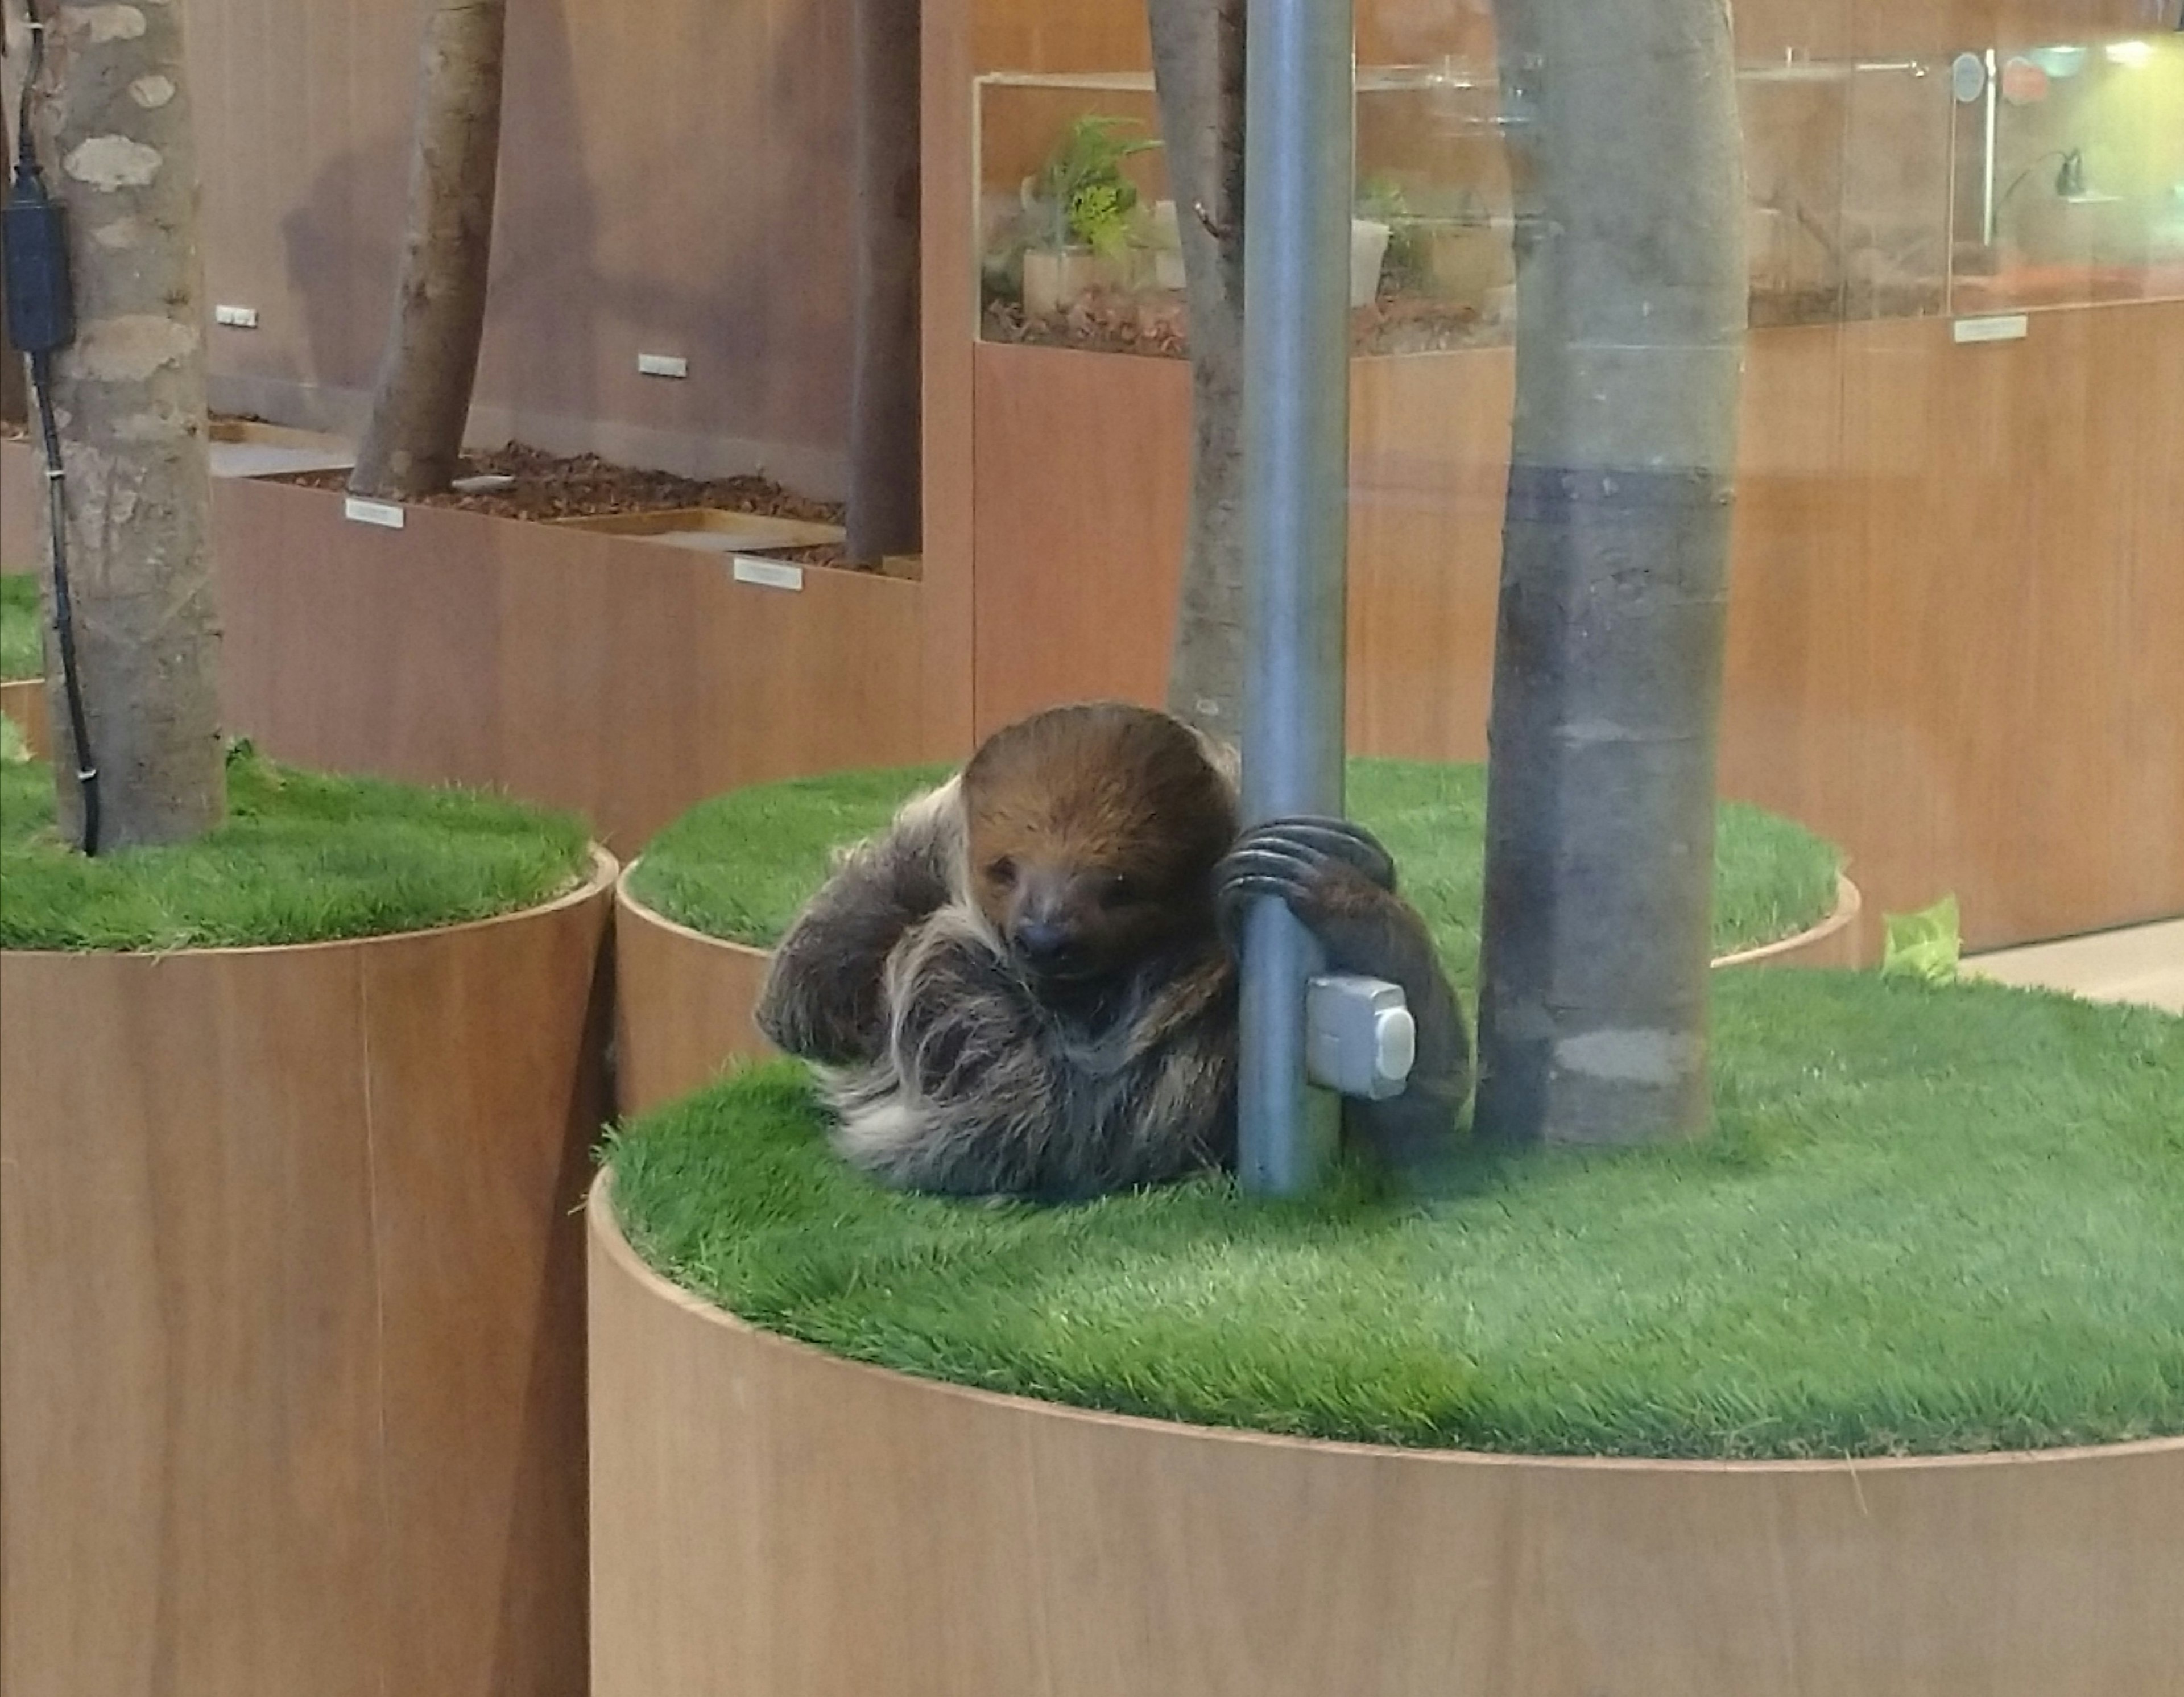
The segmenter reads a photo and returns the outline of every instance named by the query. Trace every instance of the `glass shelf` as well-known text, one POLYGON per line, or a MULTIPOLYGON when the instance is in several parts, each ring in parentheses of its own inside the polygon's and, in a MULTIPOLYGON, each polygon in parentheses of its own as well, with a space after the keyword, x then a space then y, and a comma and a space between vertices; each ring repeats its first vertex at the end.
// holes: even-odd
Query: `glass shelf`
MULTIPOLYGON (((1751 324, 1767 328, 2184 295, 2184 37, 2172 36, 2003 56, 1975 49, 1976 90, 1950 59, 1831 61, 1796 58, 1741 67, 1738 83, 1746 146, 1751 324)), ((1188 351, 1181 264, 1150 74, 1022 75, 1000 71, 975 87, 983 338, 1171 357, 1188 351)), ((1359 69, 1352 110, 1357 184, 1350 256, 1355 351, 1362 356, 1434 352, 1507 342, 1514 328, 1513 215, 1497 83, 1490 69, 1448 59, 1359 69)))

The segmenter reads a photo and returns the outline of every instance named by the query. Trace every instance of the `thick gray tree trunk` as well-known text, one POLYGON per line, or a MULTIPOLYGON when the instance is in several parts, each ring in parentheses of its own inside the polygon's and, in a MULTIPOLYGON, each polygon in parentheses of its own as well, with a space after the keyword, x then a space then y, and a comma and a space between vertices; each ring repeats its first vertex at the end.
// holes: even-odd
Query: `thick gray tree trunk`
POLYGON ((505 35, 505 0, 442 0, 426 18, 415 122, 408 216, 394 313, 376 382, 371 414, 349 486, 354 494, 391 500, 443 491, 455 474, 482 340, 498 172, 505 35))
POLYGON ((920 546, 922 500, 919 277, 920 238, 921 58, 919 0, 855 0, 853 63, 855 254, 853 370, 847 549, 851 558, 865 561, 914 551, 920 546))
MULTIPOLYGON (((226 808, 216 673, 218 637, 209 543, 209 489, 202 278, 197 232, 198 187, 179 5, 79 3, 44 6, 50 29, 46 75, 31 97, 34 137, 52 189, 67 208, 76 319, 76 339, 51 361, 65 476, 67 558, 89 745, 98 773, 102 848, 185 840, 217 824, 226 808)), ((47 559, 47 661, 60 826, 71 838, 81 835, 79 762, 51 628, 51 558, 47 559)))
POLYGON ((1246 0, 1147 0, 1155 74, 1170 189, 1176 204, 1185 275, 1193 405, 1191 497, 1167 696, 1168 709, 1184 720, 1232 744, 1240 740, 1244 633, 1245 511, 1242 442, 1245 126, 1246 0))
POLYGON ((1506 1139, 1620 1142, 1695 1135, 1709 1119, 1706 1051, 1716 755, 1734 457, 1746 308, 1741 148, 1730 20, 1725 0, 1655 0, 1644 6, 1572 6, 1556 0, 1496 0, 1519 232, 1517 390, 1492 704, 1478 1120, 1482 1133, 1506 1139))

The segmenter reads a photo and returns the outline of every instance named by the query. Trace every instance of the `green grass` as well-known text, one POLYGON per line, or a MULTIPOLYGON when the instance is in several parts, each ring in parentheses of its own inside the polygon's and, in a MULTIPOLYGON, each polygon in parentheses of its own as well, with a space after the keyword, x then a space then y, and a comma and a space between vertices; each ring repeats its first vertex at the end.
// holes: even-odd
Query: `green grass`
MULTIPOLYGON (((777 941, 801 904, 825 878, 831 849, 881 829, 902 799, 947 775, 947 767, 838 774, 738 790, 703 803, 653 839, 632 877, 632 894, 664 916, 706 934, 761 947, 777 941)), ((1401 866, 1403 887, 1427 919, 1462 985, 1468 985, 1476 953, 1485 814, 1485 772, 1479 765, 1358 759, 1350 762, 1349 804, 1355 815, 1380 835, 1401 866)), ((1744 804, 1723 805, 1718 839, 1714 946, 1719 954, 1795 935, 1833 909, 1839 857, 1831 846, 1797 824, 1744 804)))
POLYGON ((0 947, 21 950, 149 951, 303 943, 395 934, 497 916, 532 905, 571 887, 587 867, 588 835, 577 821, 489 795, 306 773, 276 765, 239 748, 229 761, 229 818, 219 829, 193 844, 83 857, 55 834, 50 768, 23 759, 0 760, 0 947))
POLYGON ((800 1071, 785 1062, 755 1069, 636 1123, 610 1142, 617 1204, 638 1251, 666 1274, 765 1327, 912 1374, 1110 1410, 1323 1437, 1538 1453, 1758 1458, 1978 1451, 2184 1433, 2184 1019, 1984 985, 1936 989, 1859 974, 1754 971, 1716 980, 1716 1135, 1698 1145, 1618 1153, 1467 1152, 1438 1201, 1387 1199, 1353 1170, 1331 1199, 1305 1206, 1245 1203, 1216 1179, 1053 1211, 886 1193, 832 1158, 800 1071))
POLYGON ((36 577, 25 573, 0 573, 0 683, 38 678, 44 670, 40 595, 36 577))

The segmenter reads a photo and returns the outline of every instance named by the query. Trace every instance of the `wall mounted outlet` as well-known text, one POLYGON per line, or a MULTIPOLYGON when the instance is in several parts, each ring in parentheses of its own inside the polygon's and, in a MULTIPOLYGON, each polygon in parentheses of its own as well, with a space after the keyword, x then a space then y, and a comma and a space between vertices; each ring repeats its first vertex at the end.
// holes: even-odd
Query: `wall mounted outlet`
POLYGON ((254 307, 232 304, 216 304, 214 315, 216 324, 226 327, 255 329, 259 325, 259 312, 254 307))
POLYGON ((685 357, 656 354, 640 354, 638 357, 638 370, 641 375, 675 379, 686 379, 688 374, 688 361, 685 357))

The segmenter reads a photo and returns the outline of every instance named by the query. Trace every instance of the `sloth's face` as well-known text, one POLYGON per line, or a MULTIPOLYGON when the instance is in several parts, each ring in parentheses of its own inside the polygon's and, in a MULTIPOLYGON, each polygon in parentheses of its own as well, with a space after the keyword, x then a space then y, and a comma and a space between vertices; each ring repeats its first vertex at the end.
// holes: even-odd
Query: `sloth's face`
POLYGON ((1062 985, 1101 978, 1123 970, 1195 926, 1197 890, 1175 885, 1173 873, 1163 868, 1078 860, 1061 845, 1058 853, 1035 840, 987 844, 990 851, 977 863, 981 909, 1018 963, 1032 975, 1062 985))
POLYGON ((967 768, 964 784, 972 894, 989 924, 1027 974, 1057 985, 1084 984, 1124 970, 1167 946, 1212 930, 1212 870, 1235 833, 1228 790, 1187 731, 1167 717, 1133 707, 1055 709, 996 735, 967 768))

